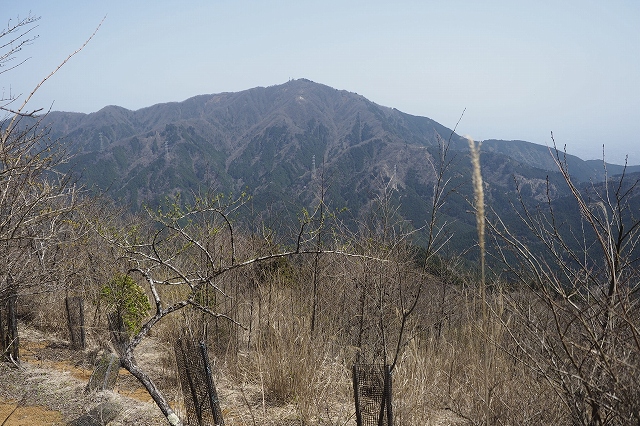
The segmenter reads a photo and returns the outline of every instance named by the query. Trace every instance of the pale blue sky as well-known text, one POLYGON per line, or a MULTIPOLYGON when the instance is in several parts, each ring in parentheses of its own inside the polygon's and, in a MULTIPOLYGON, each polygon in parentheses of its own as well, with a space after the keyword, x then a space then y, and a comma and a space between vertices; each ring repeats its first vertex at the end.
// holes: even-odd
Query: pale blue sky
POLYGON ((160 102, 181 101, 197 94, 226 92, 284 83, 291 78, 303 78, 361 94, 376 103, 416 115, 426 116, 452 128, 466 107, 458 132, 475 138, 522 139, 546 145, 552 130, 558 143, 584 159, 601 158, 603 142, 606 146, 607 160, 620 163, 628 153, 633 164, 640 164, 640 1, 615 1, 543 1, 460 1, 271 1, 243 0, 179 1, 59 1, 0 0, 0 16, 4 21, 31 13, 42 17, 36 32, 41 37, 24 52, 31 59, 19 69, 0 75, 0 89, 25 93, 85 40, 106 14, 107 18, 93 41, 41 89, 32 106, 47 107, 54 101, 53 110, 92 112, 113 103, 133 110, 160 102))

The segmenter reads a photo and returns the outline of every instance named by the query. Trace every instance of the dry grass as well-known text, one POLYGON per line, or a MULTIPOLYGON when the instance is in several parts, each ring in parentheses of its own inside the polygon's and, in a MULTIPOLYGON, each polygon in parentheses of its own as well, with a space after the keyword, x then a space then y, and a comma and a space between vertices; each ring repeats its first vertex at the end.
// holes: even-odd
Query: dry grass
MULTIPOLYGON (((38 425, 43 424, 65 424, 83 415, 93 407, 106 402, 121 407, 120 412, 112 424, 127 425, 153 425, 162 423, 162 416, 155 404, 145 403, 125 397, 118 390, 95 393, 85 393, 92 356, 91 352, 72 351, 59 339, 50 339, 49 335, 32 328, 22 326, 21 333, 23 361, 21 369, 11 368, 8 364, 0 363, 0 402, 17 408, 6 424, 38 425)), ((140 387, 136 382, 136 389, 140 387)))
MULTIPOLYGON (((293 298, 290 287, 272 287, 262 312, 270 318, 254 322, 250 347, 238 345, 242 349, 235 353, 225 352, 212 356, 214 376, 227 425, 355 425, 350 370, 357 349, 346 344, 346 335, 318 330, 312 337, 306 316, 291 316, 291 302, 306 303, 300 293, 293 298)), ((456 307, 439 326, 438 334, 417 325, 422 320, 432 327, 441 309, 437 304, 423 304, 412 330, 413 336, 405 347, 394 372, 394 409, 396 426, 482 424, 485 410, 483 358, 487 337, 479 331, 483 322, 481 309, 462 291, 450 287, 446 303, 453 303, 456 307)), ((0 394, 3 401, 22 401, 23 407, 40 406, 59 413, 67 422, 103 401, 116 401, 124 407, 115 424, 155 424, 162 421, 161 414, 134 378, 121 373, 116 391, 85 395, 84 390, 96 351, 77 352, 70 349, 63 338, 56 338, 30 327, 21 326, 22 352, 25 370, 16 370, 3 365, 0 394), (23 395, 47 395, 43 398, 29 397, 22 400, 23 395)), ((494 294, 489 303, 493 314, 490 328, 493 351, 489 362, 490 422, 494 424, 567 424, 561 403, 548 384, 518 360, 509 355, 514 349, 504 328, 506 317, 500 320, 500 298, 494 294)), ((136 351, 139 362, 159 384, 178 412, 183 415, 182 398, 176 378, 170 331, 180 323, 177 315, 175 322, 166 323, 136 351)), ((306 310, 298 306, 301 315, 306 310)))
MULTIPOLYGON (((235 299, 220 308, 238 307, 235 316, 248 330, 209 323, 211 355, 215 380, 226 425, 356 425, 350 368, 358 356, 380 344, 379 318, 390 321, 385 329, 388 348, 395 348, 399 286, 410 288, 420 281, 425 282, 423 297, 407 328, 407 338, 393 374, 395 426, 484 424, 487 414, 489 424, 569 424, 566 410, 550 385, 524 363, 511 336, 518 332, 502 302, 502 294, 497 289, 487 296, 488 321, 484 315, 473 282, 449 284, 418 271, 385 275, 385 269, 356 268, 349 264, 336 263, 325 267, 322 273, 333 278, 331 283, 325 282, 318 294, 317 329, 312 333, 310 329, 311 294, 304 269, 288 277, 271 276, 255 285, 252 275, 237 276, 225 283, 235 299), (388 293, 384 301, 389 304, 381 314, 377 306, 380 299, 363 294, 375 282, 385 283, 388 293), (364 339, 359 349, 355 343, 360 334, 364 339), (485 385, 490 398, 485 400, 485 385)), ((163 424, 162 416, 138 382, 128 374, 121 374, 115 392, 84 394, 88 372, 109 335, 100 324, 90 334, 90 349, 84 352, 72 351, 68 346, 66 328, 49 326, 45 334, 32 326, 20 326, 25 370, 16 370, 3 365, 0 374, 0 397, 2 401, 22 401, 23 395, 46 395, 42 398, 31 396, 23 401, 23 406, 40 406, 59 413, 66 422, 105 401, 114 401, 123 407, 114 424, 163 424)), ((177 378, 172 342, 185 328, 195 333, 203 328, 203 316, 187 313, 166 318, 136 350, 136 358, 158 385, 179 415, 184 418, 183 398, 177 378)), ((293 265, 303 269, 305 264, 293 265)))

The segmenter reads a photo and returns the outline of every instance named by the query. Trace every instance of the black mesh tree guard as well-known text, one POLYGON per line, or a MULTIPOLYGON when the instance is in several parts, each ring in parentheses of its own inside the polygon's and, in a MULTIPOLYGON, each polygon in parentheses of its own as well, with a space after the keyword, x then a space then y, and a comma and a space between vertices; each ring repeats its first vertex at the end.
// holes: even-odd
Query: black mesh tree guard
POLYGON ((74 349, 84 350, 86 347, 84 323, 83 301, 81 297, 74 296, 65 298, 65 303, 67 315, 67 321, 70 337, 71 347, 74 349))
POLYGON ((354 364, 353 369, 353 379, 354 397, 356 409, 356 421, 358 426, 393 426, 392 399, 392 382, 390 366, 381 364, 354 364))
POLYGON ((0 347, 2 354, 2 358, 8 360, 15 362, 19 362, 19 341, 16 316, 17 308, 17 291, 13 283, 12 277, 8 276, 6 280, 6 288, 0 294, 0 347))
POLYGON ((216 390, 212 376, 206 344, 202 342, 198 343, 185 338, 181 338, 176 340, 175 349, 176 361, 186 408, 188 424, 203 426, 207 425, 224 426, 224 423, 216 390))
POLYGON ((120 366, 120 359, 115 355, 110 353, 106 353, 101 356, 90 378, 86 388, 87 391, 98 390, 113 390, 115 386, 118 377, 120 366))
POLYGON ((127 332, 121 315, 116 312, 112 312, 107 315, 108 324, 113 343, 118 353, 121 354, 123 353, 126 347, 129 342, 129 336, 127 332))

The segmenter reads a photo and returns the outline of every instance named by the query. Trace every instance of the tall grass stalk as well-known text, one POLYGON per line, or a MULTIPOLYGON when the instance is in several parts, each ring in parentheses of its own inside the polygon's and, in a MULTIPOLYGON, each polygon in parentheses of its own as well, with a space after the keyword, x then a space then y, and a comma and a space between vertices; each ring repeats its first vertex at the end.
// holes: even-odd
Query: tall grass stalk
MULTIPOLYGON (((481 172, 480 157, 480 142, 476 143, 473 139, 467 137, 469 145, 472 167, 472 180, 474 192, 474 205, 480 253, 480 294, 482 309, 483 330, 482 331, 487 341, 492 340, 489 336, 489 322, 486 295, 485 266, 485 220, 484 197, 483 181, 481 172)), ((484 423, 487 424, 489 417, 490 402, 489 381, 489 371, 490 367, 489 356, 489 349, 488 344, 483 345, 484 404, 484 423)))

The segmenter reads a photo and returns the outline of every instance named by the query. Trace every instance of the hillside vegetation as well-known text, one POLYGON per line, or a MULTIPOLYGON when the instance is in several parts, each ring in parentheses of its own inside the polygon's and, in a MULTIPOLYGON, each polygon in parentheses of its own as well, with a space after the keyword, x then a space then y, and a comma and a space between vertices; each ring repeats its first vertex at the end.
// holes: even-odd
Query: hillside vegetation
MULTIPOLYGON (((146 205, 156 209, 169 196, 179 195, 188 202, 209 191, 228 194, 251 194, 252 218, 240 217, 245 224, 256 221, 274 229, 295 226, 301 210, 314 208, 320 193, 329 209, 342 211, 342 220, 354 233, 370 213, 375 199, 389 186, 389 196, 409 226, 419 230, 433 218, 425 204, 432 204, 443 144, 448 148, 444 178, 453 194, 438 210, 441 219, 458 224, 449 245, 457 252, 469 247, 475 231, 468 206, 471 198, 470 173, 466 142, 451 130, 427 118, 414 116, 374 104, 362 96, 301 79, 276 86, 252 89, 241 92, 198 96, 182 102, 156 105, 136 111, 110 106, 91 114, 53 112, 43 119, 43 124, 51 127, 50 138, 59 139, 74 158, 60 170, 73 171, 80 183, 109 195, 136 212, 146 205)), ((516 188, 522 187, 520 195, 529 206, 538 203, 550 196, 554 202, 571 196, 554 161, 554 149, 528 142, 486 140, 481 146, 487 197, 503 220, 514 225, 515 218, 510 203, 516 203, 516 188)), ((583 161, 573 155, 563 154, 562 159, 571 170, 571 178, 581 189, 623 172, 623 166, 583 161)), ((416 244, 425 245, 424 234, 418 233, 416 244)), ((640 172, 640 166, 626 168, 627 173, 640 172)))
MULTIPOLYGON (((182 382, 175 342, 202 342, 212 363, 226 425, 355 425, 351 369, 354 364, 386 364, 393 378, 393 420, 395 425, 492 424, 622 425, 640 423, 640 311, 638 307, 640 236, 640 175, 636 169, 607 167, 592 175, 590 165, 556 150, 519 142, 487 141, 482 149, 433 121, 375 105, 360 96, 299 79, 280 86, 192 98, 182 103, 158 105, 134 112, 112 106, 90 115, 59 113, 38 115, 24 104, 16 110, 11 99, 2 101, 0 174, 0 350, 0 409, 6 424, 23 408, 60 423, 84 424, 94 412, 97 424, 183 424, 197 417, 187 407, 195 378, 182 382), (104 354, 114 354, 121 372, 116 390, 84 390, 88 374, 104 354)), ((34 23, 28 18, 11 31, 34 23)))

